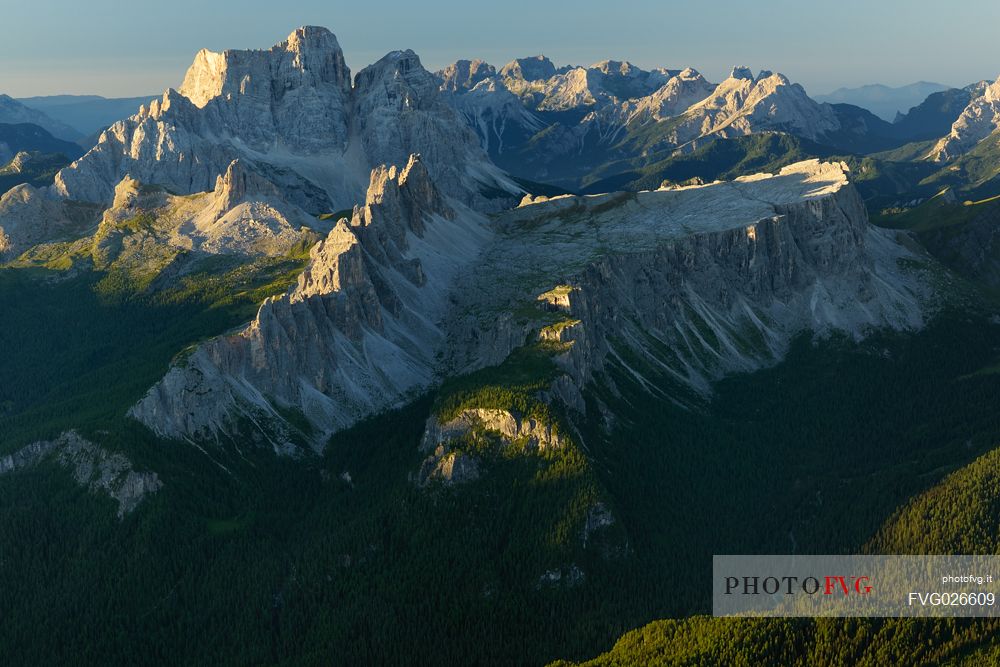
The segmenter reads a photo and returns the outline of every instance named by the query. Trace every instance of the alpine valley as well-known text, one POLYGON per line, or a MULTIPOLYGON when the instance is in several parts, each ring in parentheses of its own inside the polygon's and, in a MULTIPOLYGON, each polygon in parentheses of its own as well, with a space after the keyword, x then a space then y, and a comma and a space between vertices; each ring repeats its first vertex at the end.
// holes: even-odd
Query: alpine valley
POLYGON ((715 84, 690 67, 644 70, 622 60, 563 67, 540 55, 498 66, 468 59, 431 73, 413 51, 394 51, 352 76, 336 37, 324 27, 301 27, 270 49, 196 53, 180 87, 151 98, 0 98, 0 568, 0 638, 5 664, 329 664, 995 665, 1000 628, 994 620, 739 620, 711 618, 711 556, 741 553, 1000 553, 998 450, 1000 420, 1000 79, 953 89, 926 83, 927 97, 891 122, 857 105, 820 103, 782 74, 739 67, 715 84))

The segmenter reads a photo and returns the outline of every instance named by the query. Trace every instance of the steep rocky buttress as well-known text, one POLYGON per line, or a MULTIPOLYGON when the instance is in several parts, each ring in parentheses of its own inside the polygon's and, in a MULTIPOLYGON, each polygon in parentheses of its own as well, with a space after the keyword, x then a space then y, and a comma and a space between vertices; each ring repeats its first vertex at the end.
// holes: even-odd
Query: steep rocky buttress
POLYGON ((399 403, 406 396, 429 386, 433 380, 435 358, 445 340, 439 323, 446 310, 448 293, 457 270, 474 259, 491 234, 485 219, 459 204, 449 204, 438 190, 418 156, 411 156, 405 168, 383 167, 373 170, 364 207, 356 207, 350 220, 343 218, 311 252, 309 263, 292 292, 265 301, 253 322, 237 335, 221 337, 199 347, 183 364, 175 366, 131 412, 158 433, 170 437, 205 437, 234 429, 240 419, 279 420, 282 409, 300 410, 316 430, 318 438, 399 403))

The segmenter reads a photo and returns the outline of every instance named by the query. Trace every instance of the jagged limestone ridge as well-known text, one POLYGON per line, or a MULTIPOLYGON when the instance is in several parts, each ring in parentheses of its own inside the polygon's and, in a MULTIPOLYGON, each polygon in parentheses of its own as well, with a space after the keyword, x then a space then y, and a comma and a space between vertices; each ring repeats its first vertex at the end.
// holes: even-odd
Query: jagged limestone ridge
MULTIPOLYGON (((422 160, 414 154, 403 169, 381 166, 372 172, 365 205, 355 208, 351 220, 343 219, 311 250, 310 263, 291 292, 265 301, 254 320, 239 334, 219 338, 199 347, 182 366, 175 367, 133 409, 131 413, 161 435, 172 437, 208 436, 233 430, 241 418, 280 420, 280 409, 300 410, 316 430, 314 442, 321 444, 327 434, 399 403, 406 396, 430 385, 434 377, 434 359, 445 338, 437 323, 443 313, 455 270, 476 255, 489 235, 484 219, 447 202, 432 182, 422 160)), ((274 444, 279 450, 288 451, 285 440, 274 444)))

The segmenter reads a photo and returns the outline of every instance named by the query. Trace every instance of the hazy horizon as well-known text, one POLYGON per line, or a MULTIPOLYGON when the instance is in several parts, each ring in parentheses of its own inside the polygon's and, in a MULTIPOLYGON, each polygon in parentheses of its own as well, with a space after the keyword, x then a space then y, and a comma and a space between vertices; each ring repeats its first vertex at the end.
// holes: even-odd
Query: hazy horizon
POLYGON ((178 87, 197 50, 268 48, 300 25, 322 25, 336 33, 353 74, 392 50, 412 48, 431 71, 462 58, 480 58, 498 66, 517 58, 543 53, 558 64, 588 64, 606 59, 627 60, 641 67, 695 67, 713 82, 725 78, 734 64, 782 72, 816 96, 838 89, 877 83, 894 87, 924 81, 959 87, 1000 74, 1000 47, 991 36, 991 27, 1000 16, 1000 5, 982 0, 972 0, 950 15, 962 37, 941 37, 942 25, 932 2, 891 0, 877 5, 851 0, 820 8, 782 0, 752 5, 723 0, 707 13, 685 3, 636 1, 617 4, 613 17, 594 2, 551 2, 544 6, 516 0, 505 3, 502 10, 437 1, 394 7, 383 5, 332 9, 317 0, 305 0, 288 9, 263 1, 200 3, 189 0, 150 4, 141 11, 121 12, 112 0, 95 0, 84 7, 61 0, 42 1, 5 10, 8 25, 19 28, 0 44, 0 92, 16 97, 64 94, 92 94, 114 97, 158 95, 168 87, 178 87))

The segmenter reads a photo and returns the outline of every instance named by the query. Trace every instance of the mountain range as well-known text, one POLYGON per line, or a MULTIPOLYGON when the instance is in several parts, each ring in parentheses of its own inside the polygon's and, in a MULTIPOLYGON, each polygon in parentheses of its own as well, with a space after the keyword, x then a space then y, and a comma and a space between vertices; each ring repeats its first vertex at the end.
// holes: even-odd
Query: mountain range
POLYGON ((0 598, 0 640, 17 664, 203 664, 530 664, 594 658, 594 664, 817 664, 847 655, 878 665, 885 645, 899 664, 947 663, 995 655, 996 624, 866 621, 724 623, 708 617, 713 553, 995 552, 991 464, 996 455, 1000 288, 1000 81, 933 91, 889 122, 859 105, 818 101, 780 73, 738 67, 717 84, 690 67, 643 69, 622 60, 563 67, 540 55, 498 66, 466 59, 430 73, 413 51, 393 51, 352 75, 335 34, 307 25, 267 49, 197 52, 179 88, 139 100, 0 98, 0 314, 0 433, 0 561, 16 573, 0 598))
POLYGON ((74 129, 86 137, 90 137, 105 129, 117 121, 131 116, 143 104, 147 104, 158 96, 154 95, 120 98, 107 98, 96 95, 52 95, 21 98, 16 99, 23 105, 42 112, 49 117, 74 129))
POLYGON ((735 67, 729 78, 718 84, 709 83, 695 69, 645 71, 626 62, 606 61, 587 67, 557 67, 544 56, 513 61, 499 69, 481 61, 459 61, 436 73, 443 93, 479 135, 483 147, 495 162, 519 177, 578 190, 619 174, 643 169, 681 154, 694 152, 712 142, 767 132, 790 134, 840 153, 864 154, 892 149, 911 143, 944 135, 972 97, 972 89, 934 92, 890 123, 857 105, 819 103, 808 96, 803 88, 782 75, 763 70, 755 75, 746 67, 735 67))
POLYGON ((907 111, 923 102, 929 95, 950 89, 942 84, 921 81, 909 85, 894 87, 877 84, 871 84, 853 88, 842 87, 828 94, 813 96, 817 101, 834 104, 849 104, 867 109, 884 120, 892 122, 900 115, 905 115, 907 111))
POLYGON ((55 137, 67 141, 73 141, 82 137, 82 133, 66 124, 52 118, 43 112, 25 105, 6 95, 0 93, 0 123, 9 124, 32 124, 40 127, 55 137))

